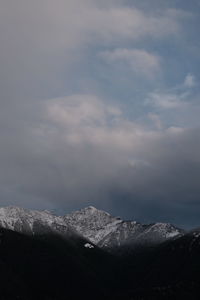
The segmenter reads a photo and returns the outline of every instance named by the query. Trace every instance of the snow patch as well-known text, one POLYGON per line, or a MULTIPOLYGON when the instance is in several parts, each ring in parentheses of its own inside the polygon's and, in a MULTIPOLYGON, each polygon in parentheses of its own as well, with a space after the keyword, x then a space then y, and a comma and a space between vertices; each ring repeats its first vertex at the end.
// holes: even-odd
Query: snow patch
POLYGON ((91 244, 89 243, 87 243, 83 245, 85 246, 83 247, 91 249, 95 247, 91 244))

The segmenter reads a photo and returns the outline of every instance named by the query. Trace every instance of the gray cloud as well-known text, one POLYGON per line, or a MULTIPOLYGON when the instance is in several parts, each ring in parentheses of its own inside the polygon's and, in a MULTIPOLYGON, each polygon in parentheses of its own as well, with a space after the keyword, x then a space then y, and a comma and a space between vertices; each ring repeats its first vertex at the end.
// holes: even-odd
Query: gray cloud
MULTIPOLYGON (((64 211, 79 208, 89 204, 112 211, 117 214, 146 221, 165 220, 187 225, 197 224, 199 211, 199 188, 198 184, 199 172, 199 129, 184 129, 180 126, 165 128, 159 114, 149 114, 156 125, 155 129, 145 126, 146 122, 142 122, 130 120, 119 106, 99 96, 99 92, 83 93, 82 89, 90 90, 87 79, 83 89, 78 85, 76 76, 84 76, 85 70, 80 70, 85 58, 92 52, 108 51, 116 48, 125 49, 148 38, 162 40, 169 37, 178 35, 181 31, 181 21, 185 14, 181 11, 168 9, 154 13, 123 5, 122 1, 83 1, 46 1, 12 1, 1 1, 0 18, 0 42, 2 46, 0 56, 1 67, 0 74, 0 139, 1 143, 0 154, 0 187, 1 205, 12 204, 35 208, 55 208, 64 211)), ((185 83, 190 89, 195 81, 189 76, 185 83)), ((144 50, 148 61, 151 57, 148 50, 144 50)), ((131 52, 132 58, 136 59, 138 52, 131 52)))
MULTIPOLYGON (((142 49, 122 49, 118 48, 111 51, 105 51, 100 53, 99 56, 108 63, 113 64, 120 64, 120 63, 124 64, 128 67, 134 72, 143 76, 147 76, 149 79, 153 79, 155 74, 159 75, 160 65, 160 60, 158 56, 148 52, 142 49)), ((188 80, 191 81, 190 77, 188 80)))
POLYGON ((103 100, 91 95, 74 95, 65 98, 49 100, 42 104, 37 102, 34 109, 36 117, 34 123, 26 121, 21 127, 12 130, 12 135, 5 134, 1 140, 2 144, 0 157, 1 167, 0 178, 2 203, 13 203, 33 207, 48 207, 68 209, 77 208, 90 204, 103 208, 111 209, 125 216, 150 221, 154 218, 158 220, 168 220, 181 224, 192 225, 197 223, 197 219, 199 203, 199 191, 200 159, 199 155, 200 145, 200 138, 199 129, 170 128, 161 130, 151 130, 139 124, 127 120, 119 108, 108 106, 103 100))
POLYGON ((10 1, 1 1, 0 20, 0 26, 1 30, 0 34, 1 52, 0 57, 2 86, 12 90, 14 94, 18 92, 21 96, 30 94, 34 97, 51 97, 50 93, 55 93, 58 89, 66 84, 63 80, 63 72, 66 77, 66 68, 70 77, 71 72, 84 54, 86 45, 112 46, 121 42, 140 40, 146 37, 159 38, 178 34, 181 28, 180 23, 183 13, 176 14, 169 10, 165 10, 153 15, 130 6, 124 6, 121 2, 103 1, 100 6, 97 1, 86 0, 84 2, 79 0, 39 1, 12 0, 10 1))

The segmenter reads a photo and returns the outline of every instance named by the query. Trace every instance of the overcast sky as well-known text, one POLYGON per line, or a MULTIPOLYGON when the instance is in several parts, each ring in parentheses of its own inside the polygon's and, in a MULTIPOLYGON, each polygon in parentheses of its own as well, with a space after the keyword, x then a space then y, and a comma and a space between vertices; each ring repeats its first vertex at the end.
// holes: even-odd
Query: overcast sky
POLYGON ((37 209, 54 209, 61 214, 90 205, 103 209, 127 219, 133 219, 143 222, 168 221, 180 226, 189 227, 200 225, 200 57, 200 0, 100 0, 0 0, 0 199, 0 206, 14 205, 37 209))

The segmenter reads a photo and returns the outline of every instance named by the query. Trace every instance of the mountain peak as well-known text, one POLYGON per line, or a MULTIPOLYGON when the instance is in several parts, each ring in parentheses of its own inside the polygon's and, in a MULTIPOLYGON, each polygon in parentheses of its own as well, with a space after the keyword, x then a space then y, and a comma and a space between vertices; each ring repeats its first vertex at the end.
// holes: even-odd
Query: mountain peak
POLYGON ((93 206, 89 206, 84 208, 80 211, 88 211, 92 213, 98 211, 98 209, 93 206))
POLYGON ((92 214, 96 213, 108 215, 110 216, 111 215, 107 212, 103 210, 99 209, 95 208, 97 207, 91 206, 87 206, 89 207, 86 207, 80 210, 73 212, 71 213, 84 213, 84 212, 92 214))
POLYGON ((122 222, 123 221, 119 218, 112 217, 110 214, 102 210, 100 210, 92 206, 90 206, 77 211, 73 212, 64 216, 64 221, 65 219, 66 223, 75 228, 77 232, 80 232, 83 236, 87 238, 95 244, 96 244, 101 240, 108 234, 116 229, 117 224, 122 222))
POLYGON ((93 206, 89 206, 84 209, 97 210, 94 206, 93 206))
POLYGON ((12 206, 7 206, 9 207, 4 207, 0 208, 0 225, 1 227, 20 232, 25 232, 30 234, 34 234, 36 230, 37 231, 41 229, 38 228, 46 228, 53 229, 55 224, 57 224, 57 226, 63 226, 67 227, 67 226, 64 220, 60 217, 54 215, 49 212, 45 211, 41 211, 25 209, 20 207, 12 206))

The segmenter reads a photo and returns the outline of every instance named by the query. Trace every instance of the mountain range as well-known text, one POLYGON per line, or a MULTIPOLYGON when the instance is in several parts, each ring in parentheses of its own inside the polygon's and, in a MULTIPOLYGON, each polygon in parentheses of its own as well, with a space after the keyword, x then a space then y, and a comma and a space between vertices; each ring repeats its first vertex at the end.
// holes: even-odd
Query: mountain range
POLYGON ((113 217, 108 213, 90 206, 63 216, 58 216, 48 211, 39 211, 10 206, 0 208, 0 279, 1 283, 0 300, 29 300, 38 299, 45 300, 86 299, 200 299, 200 229, 195 229, 187 232, 169 223, 157 223, 145 225, 135 221, 125 221, 118 217, 113 217))
POLYGON ((0 226, 4 228, 31 235, 38 234, 45 232, 56 232, 64 236, 79 235, 98 247, 111 249, 117 247, 128 245, 154 244, 158 244, 167 240, 184 234, 184 231, 168 223, 157 223, 145 225, 134 221, 125 221, 118 217, 113 217, 108 213, 90 206, 63 216, 57 216, 48 211, 29 210, 11 206, 9 207, 0 208, 0 226))

